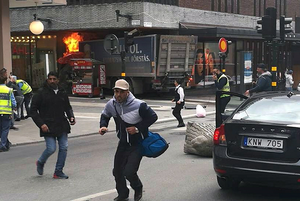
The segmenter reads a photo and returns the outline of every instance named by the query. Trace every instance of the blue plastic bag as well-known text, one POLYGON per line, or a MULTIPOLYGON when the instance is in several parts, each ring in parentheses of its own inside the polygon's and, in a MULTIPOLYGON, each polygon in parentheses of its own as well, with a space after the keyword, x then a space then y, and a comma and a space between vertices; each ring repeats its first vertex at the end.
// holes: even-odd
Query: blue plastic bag
POLYGON ((148 137, 143 140, 142 143, 143 150, 142 151, 143 156, 149 157, 151 158, 155 158, 159 156, 165 152, 168 149, 169 145, 158 133, 153 133, 149 131, 148 133, 148 137))

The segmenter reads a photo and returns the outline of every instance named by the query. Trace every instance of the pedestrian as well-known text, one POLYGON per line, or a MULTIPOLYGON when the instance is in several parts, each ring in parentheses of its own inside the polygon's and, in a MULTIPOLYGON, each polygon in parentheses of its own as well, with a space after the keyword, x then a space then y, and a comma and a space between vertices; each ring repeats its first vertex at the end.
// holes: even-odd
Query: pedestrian
MULTIPOLYGON (((228 77, 224 74, 216 67, 213 70, 213 79, 215 83, 215 85, 218 91, 229 92, 230 92, 230 86, 228 77)), ((226 94, 222 94, 220 97, 220 113, 224 113, 226 106, 230 100, 230 95, 226 94)))
POLYGON ((21 90, 17 85, 16 83, 17 77, 14 75, 10 75, 9 78, 9 83, 8 81, 7 86, 13 89, 14 95, 17 103, 17 107, 16 112, 17 112, 16 116, 15 121, 20 121, 21 117, 20 111, 22 103, 23 103, 24 98, 23 94, 21 90))
POLYGON ((33 95, 31 86, 25 81, 21 79, 17 79, 16 82, 18 86, 21 90, 23 94, 24 98, 24 100, 21 106, 21 119, 28 119, 26 118, 30 117, 30 111, 29 106, 31 99, 33 95), (25 107, 27 115, 24 118, 24 104, 25 106, 25 107))
POLYGON ((255 92, 272 91, 272 75, 267 69, 264 63, 261 63, 257 65, 257 71, 258 79, 256 83, 256 86, 251 89, 248 90, 243 94, 247 96, 252 93, 255 92))
POLYGON ((13 94, 13 90, 5 85, 5 83, 7 80, 7 70, 3 67, 0 71, 0 117, 1 141, 0 152, 4 152, 9 150, 11 145, 8 139, 9 130, 11 126, 11 122, 13 113, 13 110, 16 106, 16 102, 13 94))
POLYGON ((76 123, 72 108, 70 104, 69 99, 65 90, 59 86, 58 74, 55 72, 49 72, 47 80, 44 84, 33 97, 30 110, 32 118, 35 123, 40 130, 40 136, 45 138, 46 148, 40 157, 36 162, 37 167, 37 171, 39 175, 43 175, 44 165, 49 157, 55 152, 56 148, 56 140, 58 141, 59 151, 53 178, 58 179, 68 179, 67 175, 62 172, 64 167, 67 154, 68 142, 68 133, 70 133, 70 128, 69 121, 72 126, 76 123), (65 113, 67 116, 66 118, 65 113))
POLYGON ((108 130, 108 124, 111 117, 113 117, 116 125, 116 131, 119 141, 114 160, 113 174, 115 178, 116 188, 118 195, 113 201, 123 201, 128 200, 129 194, 129 190, 126 184, 126 179, 129 181, 132 188, 135 192, 134 197, 134 201, 138 201, 141 200, 143 192, 143 185, 137 173, 139 168, 142 157, 141 148, 141 141, 148 136, 148 127, 152 125, 158 118, 155 112, 144 102, 135 98, 133 94, 129 90, 129 85, 127 81, 123 79, 120 79, 115 82, 114 95, 112 99, 108 101, 101 115, 99 134, 104 135, 108 130))
POLYGON ((184 95, 184 90, 181 86, 181 81, 178 79, 177 78, 174 82, 175 88, 175 96, 173 100, 172 98, 172 102, 175 102, 175 108, 174 108, 172 113, 176 119, 177 119, 178 123, 177 127, 185 127, 185 125, 182 118, 181 113, 182 108, 183 110, 184 103, 185 93, 184 95))
POLYGON ((291 70, 287 70, 285 74, 286 79, 286 83, 285 85, 286 91, 293 91, 292 86, 293 88, 294 80, 293 82, 293 78, 292 74, 293 76, 293 71, 291 70))

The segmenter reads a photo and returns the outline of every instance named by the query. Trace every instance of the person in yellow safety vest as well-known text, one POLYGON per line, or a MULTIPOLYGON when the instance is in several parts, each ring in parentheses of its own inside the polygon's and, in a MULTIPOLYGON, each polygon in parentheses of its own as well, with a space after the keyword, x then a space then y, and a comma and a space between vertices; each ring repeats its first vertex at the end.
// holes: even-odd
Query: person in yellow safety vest
POLYGON ((0 122, 1 134, 0 132, 1 137, 0 152, 4 152, 9 150, 10 146, 10 144, 7 138, 8 138, 9 128, 10 130, 11 124, 13 111, 16 107, 16 101, 14 97, 13 90, 5 85, 5 83, 7 79, 7 70, 3 67, 0 71, 0 122))
MULTIPOLYGON (((230 92, 230 88, 229 81, 228 77, 219 70, 221 69, 214 68, 213 71, 213 78, 215 82, 215 85, 218 91, 230 92)), ((226 94, 222 94, 220 97, 220 111, 222 114, 225 110, 226 106, 230 100, 230 95, 226 94)))
POLYGON ((19 79, 17 80, 16 81, 17 85, 21 90, 24 96, 24 100, 22 104, 21 105, 21 119, 28 119, 26 118, 30 117, 29 111, 29 106, 31 99, 33 95, 31 86, 25 81, 20 79, 19 79), (25 105, 26 113, 27 111, 27 116, 24 117, 23 105, 25 105))

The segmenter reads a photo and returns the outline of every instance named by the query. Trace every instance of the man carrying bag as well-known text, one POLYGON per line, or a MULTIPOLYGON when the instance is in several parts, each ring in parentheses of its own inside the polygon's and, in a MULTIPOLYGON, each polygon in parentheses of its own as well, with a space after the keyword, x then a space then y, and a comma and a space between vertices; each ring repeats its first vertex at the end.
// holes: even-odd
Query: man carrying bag
POLYGON ((155 112, 144 102, 135 98, 133 94, 129 90, 129 86, 128 82, 122 79, 116 81, 114 89, 114 97, 109 101, 107 103, 101 115, 99 132, 102 136, 109 130, 107 129, 110 118, 113 117, 115 121, 117 137, 119 138, 119 142, 115 156, 114 163, 113 174, 115 178, 118 195, 113 201, 123 201, 128 200, 129 194, 129 190, 126 184, 126 179, 129 181, 132 188, 135 192, 134 197, 134 201, 138 201, 141 200, 143 191, 143 186, 137 174, 142 157, 142 140, 148 137, 148 129, 158 118, 155 112))

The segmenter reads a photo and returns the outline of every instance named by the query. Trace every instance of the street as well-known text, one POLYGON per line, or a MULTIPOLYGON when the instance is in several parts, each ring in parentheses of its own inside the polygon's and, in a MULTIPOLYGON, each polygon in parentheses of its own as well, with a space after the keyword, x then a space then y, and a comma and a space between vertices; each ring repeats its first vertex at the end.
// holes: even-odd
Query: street
MULTIPOLYGON (((118 140, 115 134, 113 119, 110 123, 109 132, 103 136, 96 134, 98 130, 99 115, 106 101, 97 99, 77 98, 71 98, 71 103, 77 117, 77 127, 72 128, 74 133, 84 132, 91 135, 75 136, 69 138, 69 144, 68 155, 64 171, 70 178, 66 180, 56 180, 52 179, 56 160, 57 152, 52 155, 45 165, 44 176, 37 176, 35 162, 45 148, 44 142, 31 143, 12 147, 10 151, 0 154, 1 164, 0 162, 1 191, 0 200, 9 201, 41 200, 46 201, 81 201, 85 200, 100 201, 108 201, 117 196, 114 179, 112 175, 113 158, 117 146, 118 140)), ((224 191, 219 188, 213 168, 212 159, 183 153, 186 128, 177 128, 175 118, 170 120, 172 116, 170 108, 174 105, 169 101, 145 100, 158 113, 159 119, 149 130, 159 132, 170 144, 169 149, 161 156, 157 158, 143 158, 140 168, 139 174, 144 186, 143 201, 194 201, 198 200, 209 201, 227 201, 244 200, 248 201, 257 200, 261 201, 274 200, 299 200, 299 193, 295 190, 290 190, 242 184, 238 191, 224 191)), ((204 118, 195 118, 195 109, 184 109, 182 112, 185 122, 192 121, 210 123, 214 123, 214 114, 208 115, 204 118)), ((207 111, 213 112, 214 104, 207 104, 207 111)), ((23 126, 19 131, 11 132, 12 137, 17 132, 22 133, 23 126)), ((187 105, 195 106, 198 102, 188 102, 187 105)), ((131 190, 129 201, 133 201, 133 191, 131 190)), ((33 128, 34 135, 38 136, 37 128, 33 128)))

